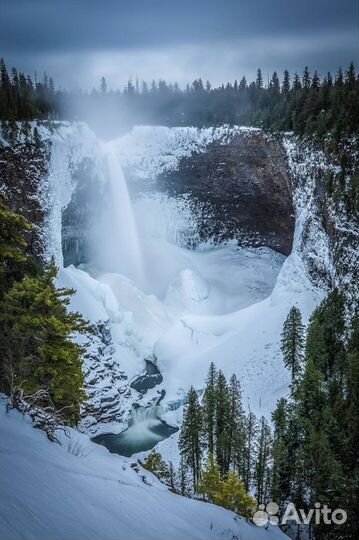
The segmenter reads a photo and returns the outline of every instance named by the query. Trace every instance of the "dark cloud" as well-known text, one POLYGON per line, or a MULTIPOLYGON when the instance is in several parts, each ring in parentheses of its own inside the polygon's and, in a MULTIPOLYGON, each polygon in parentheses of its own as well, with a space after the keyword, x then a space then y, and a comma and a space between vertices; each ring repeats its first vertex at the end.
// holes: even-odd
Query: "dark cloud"
POLYGON ((134 0, 1 0, 1 15, 0 50, 7 60, 31 71, 37 67, 60 75, 64 84, 81 84, 80 74, 85 85, 93 84, 101 71, 101 65, 114 76, 113 64, 108 69, 106 58, 122 62, 122 71, 117 80, 149 70, 147 66, 141 66, 141 61, 153 61, 153 77, 166 76, 166 70, 177 73, 173 62, 178 62, 181 67, 179 77, 184 80, 188 64, 188 80, 195 71, 207 70, 206 76, 216 79, 216 66, 211 64, 211 56, 218 59, 219 53, 223 54, 228 76, 237 76, 237 71, 253 71, 261 59, 263 69, 290 67, 295 69, 311 62, 322 70, 335 69, 339 63, 345 64, 357 54, 358 11, 355 0, 134 0), (73 73, 77 61, 78 77, 73 73), (265 46, 263 52, 257 49, 265 46))

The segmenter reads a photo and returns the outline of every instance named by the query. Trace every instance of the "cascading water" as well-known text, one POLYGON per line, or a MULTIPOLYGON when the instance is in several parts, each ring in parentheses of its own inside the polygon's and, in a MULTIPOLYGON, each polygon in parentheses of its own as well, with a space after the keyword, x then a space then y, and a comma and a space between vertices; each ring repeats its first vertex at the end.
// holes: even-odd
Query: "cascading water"
POLYGON ((104 270, 122 274, 131 279, 139 286, 143 280, 143 264, 139 236, 125 177, 120 163, 116 155, 114 146, 108 143, 104 147, 104 168, 107 191, 106 206, 103 213, 104 217, 100 234, 96 235, 94 250, 97 259, 104 270))

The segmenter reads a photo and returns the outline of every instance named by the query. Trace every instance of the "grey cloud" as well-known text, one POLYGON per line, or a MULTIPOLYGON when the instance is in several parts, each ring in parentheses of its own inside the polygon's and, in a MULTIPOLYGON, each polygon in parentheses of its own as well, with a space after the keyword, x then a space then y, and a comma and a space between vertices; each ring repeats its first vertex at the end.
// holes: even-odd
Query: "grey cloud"
POLYGON ((106 0, 1 0, 2 30, 0 34, 0 50, 8 62, 28 71, 46 69, 64 84, 92 85, 102 73, 109 75, 114 83, 152 70, 152 76, 190 80, 196 74, 215 79, 221 74, 233 79, 243 72, 250 75, 259 64, 265 69, 301 69, 307 62, 322 70, 335 69, 339 63, 345 64, 356 57, 357 8, 354 0, 188 0, 106 0), (220 54, 223 59, 217 64, 220 54))

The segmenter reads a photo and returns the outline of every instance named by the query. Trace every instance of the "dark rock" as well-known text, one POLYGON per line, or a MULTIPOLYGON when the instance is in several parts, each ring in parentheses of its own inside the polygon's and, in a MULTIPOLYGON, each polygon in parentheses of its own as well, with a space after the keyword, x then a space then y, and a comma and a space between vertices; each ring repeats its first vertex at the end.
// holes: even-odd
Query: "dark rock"
POLYGON ((211 143, 205 153, 195 153, 181 160, 177 170, 164 173, 158 177, 158 187, 172 195, 191 194, 193 200, 197 201, 201 209, 200 228, 201 240, 214 238, 220 241, 237 238, 241 245, 260 246, 268 246, 286 255, 291 252, 294 229, 294 215, 290 184, 284 152, 280 143, 273 137, 269 137, 258 131, 237 134, 228 144, 211 143))
POLYGON ((103 195, 100 182, 97 174, 94 160, 86 157, 72 173, 73 180, 76 186, 69 203, 62 213, 62 248, 64 260, 64 267, 72 264, 77 266, 83 263, 87 263, 91 258, 91 246, 90 242, 91 234, 94 225, 95 219, 99 219, 99 209, 103 205, 99 205, 99 201, 103 195))
POLYGON ((154 362, 150 360, 146 359, 146 373, 133 381, 130 385, 130 387, 143 394, 145 394, 148 390, 153 388, 157 385, 162 383, 163 379, 162 375, 154 362))

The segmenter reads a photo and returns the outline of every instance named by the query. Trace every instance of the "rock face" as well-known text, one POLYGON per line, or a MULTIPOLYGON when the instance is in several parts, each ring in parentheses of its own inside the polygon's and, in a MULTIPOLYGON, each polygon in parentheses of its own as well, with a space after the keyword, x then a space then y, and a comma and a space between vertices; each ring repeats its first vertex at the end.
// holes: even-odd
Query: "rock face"
POLYGON ((99 209, 104 207, 98 201, 104 197, 103 190, 103 185, 100 181, 96 173, 95 162, 89 158, 84 158, 72 173, 73 180, 76 187, 72 195, 70 203, 62 212, 62 249, 65 267, 71 264, 78 266, 79 264, 88 262, 91 257, 90 237, 92 228, 96 219, 99 219, 99 209))
POLYGON ((98 422, 104 422, 117 421, 121 420, 124 411, 123 402, 130 394, 127 377, 113 357, 114 350, 108 321, 103 321, 93 325, 93 333, 86 347, 87 351, 84 357, 84 369, 87 399, 82 410, 82 415, 84 419, 81 424, 81 428, 86 430, 98 422))
POLYGON ((291 192, 290 181, 287 170, 285 154, 279 140, 255 130, 236 134, 226 145, 219 141, 211 143, 204 152, 193 154, 180 160, 177 169, 160 174, 157 180, 159 188, 173 195, 188 193, 201 204, 203 218, 200 224, 202 239, 215 238, 220 241, 231 238, 237 238, 242 245, 261 246, 268 246, 286 255, 291 252, 294 227, 294 215, 291 192))
MULTIPOLYGON (((313 282, 318 283, 330 290, 337 287, 345 294, 349 308, 354 311, 358 305, 359 295, 359 282, 358 278, 359 258, 359 218, 358 213, 354 211, 339 197, 334 196, 326 186, 328 175, 332 176, 335 181, 339 183, 336 177, 341 175, 341 168, 333 156, 318 148, 313 144, 293 136, 287 136, 284 141, 293 188, 293 196, 296 208, 298 227, 297 233, 300 238, 300 255, 313 282)), ((347 141, 346 145, 352 144, 351 152, 353 167, 359 158, 359 154, 356 149, 357 141, 347 141)))
POLYGON ((143 375, 137 378, 130 384, 131 388, 132 388, 141 393, 144 394, 150 389, 154 388, 157 385, 162 383, 163 379, 162 375, 154 362, 146 358, 146 373, 143 375))

